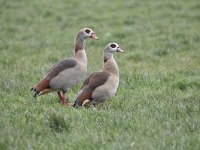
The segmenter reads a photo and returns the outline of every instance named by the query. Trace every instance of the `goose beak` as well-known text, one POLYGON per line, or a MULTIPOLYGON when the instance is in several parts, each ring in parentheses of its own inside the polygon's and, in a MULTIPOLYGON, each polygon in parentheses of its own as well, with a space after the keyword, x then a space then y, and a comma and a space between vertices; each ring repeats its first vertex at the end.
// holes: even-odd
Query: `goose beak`
POLYGON ((125 51, 119 47, 117 49, 117 52, 119 52, 123 53, 125 51))
POLYGON ((99 40, 99 39, 93 32, 91 36, 89 37, 93 39, 99 40))

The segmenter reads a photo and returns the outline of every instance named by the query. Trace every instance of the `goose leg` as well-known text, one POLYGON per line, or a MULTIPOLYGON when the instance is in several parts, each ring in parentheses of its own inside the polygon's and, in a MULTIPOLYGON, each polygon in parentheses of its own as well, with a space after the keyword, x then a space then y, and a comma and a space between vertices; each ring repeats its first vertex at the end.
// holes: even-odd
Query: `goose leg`
POLYGON ((64 105, 66 103, 65 96, 62 91, 57 91, 57 93, 60 99, 60 103, 62 103, 64 105))
POLYGON ((57 93, 59 97, 60 101, 59 99, 59 102, 63 102, 62 101, 61 91, 57 91, 57 93))
POLYGON ((63 105, 70 106, 71 106, 71 103, 67 100, 66 99, 64 94, 63 91, 57 91, 57 93, 60 99, 60 101, 63 105))

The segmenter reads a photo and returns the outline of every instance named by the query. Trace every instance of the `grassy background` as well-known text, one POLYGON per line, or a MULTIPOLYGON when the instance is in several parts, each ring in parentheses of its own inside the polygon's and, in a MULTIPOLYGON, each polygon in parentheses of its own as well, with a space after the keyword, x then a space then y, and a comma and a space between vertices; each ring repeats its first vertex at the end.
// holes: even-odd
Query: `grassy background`
MULTIPOLYGON (((97 1, 93 0, 84 1, 78 0, 35 0, 31 1, 23 0, 0 0, 0 146, 0 150, 13 149, 17 150, 28 149, 57 149, 61 150, 70 149, 140 149, 153 150, 158 149, 167 150, 189 149, 200 150, 200 3, 195 0, 170 0, 166 1, 158 0, 149 1, 145 0, 110 1, 106 0, 97 1), (73 41, 78 30, 84 27, 91 27, 101 40, 97 41, 87 40, 86 45, 88 60, 88 73, 98 70, 102 64, 102 51, 105 45, 110 42, 117 42, 125 49, 126 53, 114 56, 119 65, 121 78, 118 93, 103 107, 99 107, 97 111, 92 109, 76 109, 63 107, 59 104, 57 95, 51 94, 39 97, 37 104, 32 101, 29 89, 39 80, 54 63, 61 59, 72 55, 73 41)), ((71 101, 78 92, 80 85, 73 88, 68 94, 71 101)))

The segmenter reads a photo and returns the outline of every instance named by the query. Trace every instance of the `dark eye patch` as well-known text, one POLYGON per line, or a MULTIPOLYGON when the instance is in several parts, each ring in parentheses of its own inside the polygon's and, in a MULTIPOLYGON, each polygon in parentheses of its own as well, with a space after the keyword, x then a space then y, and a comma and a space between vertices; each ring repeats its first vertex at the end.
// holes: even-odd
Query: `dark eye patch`
POLYGON ((113 48, 115 48, 117 46, 114 44, 109 45, 113 48))
POLYGON ((91 31, 88 29, 86 29, 85 32, 89 34, 91 31))

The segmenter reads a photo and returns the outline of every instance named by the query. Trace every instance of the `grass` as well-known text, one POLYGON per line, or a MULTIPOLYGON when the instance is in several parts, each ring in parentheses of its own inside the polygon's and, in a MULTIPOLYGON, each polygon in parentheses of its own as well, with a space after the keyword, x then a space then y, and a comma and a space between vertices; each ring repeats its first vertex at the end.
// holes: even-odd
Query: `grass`
MULTIPOLYGON (((158 149, 167 150, 200 150, 200 27, 200 5, 198 1, 176 0, 163 1, 159 0, 145 1, 146 0, 109 1, 105 0, 99 1, 90 0, 86 1, 74 0, 67 1, 39 0, 30 1, 22 0, 0 0, 0 118, 0 150, 44 149, 122 149, 153 150, 158 149), (102 51, 105 45, 110 42, 117 42, 125 50, 124 54, 114 56, 119 65, 121 78, 117 94, 107 102, 106 106, 100 107, 96 110, 83 108, 79 109, 67 108, 60 105, 56 94, 51 94, 39 97, 36 104, 32 101, 29 89, 39 80, 54 63, 63 58, 73 55, 72 47, 76 32, 82 27, 91 27, 101 40, 97 41, 87 40, 86 45, 88 60, 88 74, 100 68, 102 63, 102 51)), ((72 102, 81 85, 77 85, 67 94, 72 102)))

